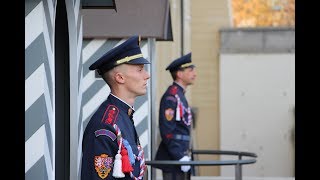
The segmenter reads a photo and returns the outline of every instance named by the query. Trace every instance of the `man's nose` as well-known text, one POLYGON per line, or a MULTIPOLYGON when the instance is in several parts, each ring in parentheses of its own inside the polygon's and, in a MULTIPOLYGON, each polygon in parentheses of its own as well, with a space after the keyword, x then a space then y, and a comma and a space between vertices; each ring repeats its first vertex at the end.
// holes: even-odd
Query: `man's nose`
POLYGON ((150 77, 150 73, 146 71, 146 79, 149 79, 150 77))

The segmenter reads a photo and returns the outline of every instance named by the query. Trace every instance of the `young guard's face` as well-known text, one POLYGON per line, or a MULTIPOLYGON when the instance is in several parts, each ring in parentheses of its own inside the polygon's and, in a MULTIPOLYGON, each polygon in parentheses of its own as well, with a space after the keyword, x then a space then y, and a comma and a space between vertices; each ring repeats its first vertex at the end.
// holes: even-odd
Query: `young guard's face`
POLYGON ((189 68, 185 68, 181 73, 181 79, 185 85, 192 85, 194 83, 196 76, 196 71, 194 67, 187 67, 189 68))
POLYGON ((145 70, 144 65, 144 64, 135 65, 131 64, 126 64, 127 68, 125 73, 126 83, 127 90, 132 93, 136 96, 140 96, 146 94, 147 90, 147 84, 149 77, 150 79, 150 74, 145 70))

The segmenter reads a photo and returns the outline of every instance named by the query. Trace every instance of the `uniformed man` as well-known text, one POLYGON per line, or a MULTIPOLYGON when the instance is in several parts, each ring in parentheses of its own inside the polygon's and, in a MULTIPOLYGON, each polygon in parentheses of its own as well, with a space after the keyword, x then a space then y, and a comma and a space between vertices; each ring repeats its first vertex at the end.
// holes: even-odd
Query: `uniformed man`
MULTIPOLYGON (((189 53, 173 61, 165 70, 169 70, 173 79, 173 83, 168 88, 161 99, 159 114, 159 126, 161 138, 161 141, 155 157, 156 160, 169 160, 190 161, 190 138, 191 124, 193 119, 192 116, 191 109, 185 96, 185 93, 188 86, 194 83, 196 76, 195 67, 191 59, 191 53, 189 53)), ((162 169, 163 179, 169 180, 172 179, 178 180, 183 179, 190 179, 190 165, 176 166, 161 165, 156 167, 162 169)))
POLYGON ((147 82, 150 77, 149 73, 144 69, 144 65, 151 63, 143 57, 139 44, 140 40, 138 36, 133 36, 120 45, 112 49, 100 58, 89 67, 90 70, 96 70, 101 75, 103 79, 109 86, 111 91, 108 97, 100 106, 92 116, 87 126, 83 135, 82 148, 82 157, 81 180, 115 179, 119 178, 126 179, 143 179, 146 168, 143 150, 140 144, 139 140, 132 117, 135 111, 133 107, 136 97, 146 94, 147 88, 147 82))

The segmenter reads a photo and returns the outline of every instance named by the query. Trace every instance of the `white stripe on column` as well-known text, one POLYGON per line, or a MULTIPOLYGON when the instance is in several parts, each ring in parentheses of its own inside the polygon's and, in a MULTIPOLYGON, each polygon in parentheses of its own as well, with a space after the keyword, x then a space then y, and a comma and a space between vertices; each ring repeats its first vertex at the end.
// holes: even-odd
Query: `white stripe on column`
POLYGON ((34 166, 37 161, 43 156, 45 157, 46 170, 48 175, 48 179, 50 180, 54 179, 54 174, 52 168, 52 163, 51 161, 49 147, 47 142, 47 138, 45 130, 45 125, 42 125, 25 143, 25 173, 33 166, 34 166))
POLYGON ((82 63, 85 63, 99 48, 107 41, 103 39, 99 40, 101 39, 97 39, 90 41, 90 42, 84 49, 83 47, 82 54, 82 63))
POLYGON ((148 112, 148 101, 145 101, 141 107, 135 111, 135 113, 133 115, 134 122, 137 126, 146 116, 147 118, 148 112))
POLYGON ((47 24, 46 19, 45 17, 43 20, 43 21, 45 25, 43 28, 43 32, 45 44, 45 46, 47 54, 48 62, 50 70, 49 72, 51 73, 51 77, 52 77, 54 83, 54 77, 55 79, 54 72, 54 59, 53 61, 54 53, 53 54, 52 50, 53 41, 51 42, 50 34, 49 33, 47 24))
MULTIPOLYGON (((78 175, 81 168, 80 167, 81 163, 80 165, 82 154, 82 150, 83 128, 83 123, 81 123, 80 128, 79 136, 81 136, 78 138, 77 155, 77 173, 78 175)), ((77 128, 80 118, 80 112, 82 103, 82 95, 83 95, 82 91, 84 83, 83 78, 81 81, 80 79, 79 88, 81 93, 78 94, 78 98, 77 113, 77 128)), ((81 77, 83 77, 83 70, 81 70, 81 77)))
POLYGON ((25 143, 25 173, 44 155, 44 141, 46 137, 45 131, 45 127, 43 124, 25 143))
POLYGON ((97 79, 95 77, 95 72, 93 71, 89 71, 82 80, 83 81, 82 84, 83 85, 82 89, 82 93, 86 91, 87 91, 87 90, 97 79))
POLYGON ((25 173, 44 155, 44 142, 46 138, 45 130, 45 126, 43 124, 25 143, 25 173))
POLYGON ((147 42, 141 49, 143 55, 145 59, 148 59, 149 55, 148 57, 148 47, 147 42))
MULTIPOLYGON (((49 89, 48 85, 47 78, 43 64, 41 64, 31 75, 25 82, 25 111, 29 109, 36 100, 37 100, 43 93, 45 98, 46 108, 48 115, 51 132, 54 132, 53 116, 53 109, 51 105, 52 103, 51 98, 49 93, 49 89)), ((53 139, 54 141, 54 137, 53 135, 53 139)))
MULTIPOLYGON (((82 58, 83 62, 81 63, 85 63, 99 48, 107 41, 104 39, 95 39, 91 41, 83 50, 83 54, 82 58)), ((126 40, 124 39, 123 39, 117 43, 113 48, 116 47, 121 44, 126 40)))
POLYGON ((78 174, 81 168, 80 167, 81 163, 80 165, 82 154, 82 148, 83 132, 83 124, 81 124, 80 131, 79 135, 80 134, 78 147, 77 150, 77 166, 78 164, 77 168, 77 172, 78 174))
POLYGON ((44 78, 43 76, 45 73, 43 64, 41 64, 30 76, 25 82, 25 112, 44 92, 44 78))
MULTIPOLYGON (((55 124, 53 118, 54 120, 55 115, 52 105, 53 104, 51 98, 50 94, 49 89, 47 78, 45 71, 44 70, 42 77, 43 75, 43 82, 44 94, 46 106, 46 108, 48 116, 49 124, 52 135, 53 133, 52 140, 54 143, 55 141, 55 124)), ((54 96, 53 97, 54 99, 54 96)), ((54 150, 53 151, 54 153, 54 150)))
POLYGON ((95 110, 96 108, 100 106, 100 105, 107 97, 109 95, 110 89, 108 85, 104 85, 83 107, 83 111, 82 122, 86 120, 95 110))
MULTIPOLYGON (((76 1, 75 5, 73 9, 74 9, 75 22, 77 23, 78 21, 79 16, 80 4, 81 0, 76 0, 76 1)), ((75 27, 77 27, 76 25, 75 27)))
POLYGON ((47 0, 49 12, 50 18, 51 23, 50 21, 50 23, 52 27, 56 27, 54 26, 55 22, 55 19, 53 17, 55 16, 53 15, 55 7, 54 8, 52 0, 47 0))
POLYGON ((44 10, 42 1, 26 16, 25 21, 25 49, 40 35, 43 30, 43 26, 44 10))
POLYGON ((146 129, 139 137, 140 142, 142 147, 145 148, 147 146, 148 142, 148 130, 146 129))
MULTIPOLYGON (((82 23, 83 21, 81 17, 80 21, 79 30, 79 34, 77 42, 78 42, 77 51, 77 61, 78 59, 77 64, 77 69, 79 69, 80 63, 82 63, 81 59, 82 51, 83 42, 82 37, 83 39, 83 33, 82 29, 83 23, 82 23)), ((81 69, 83 69, 82 67, 81 69)))
MULTIPOLYGON (((84 83, 83 85, 83 78, 82 78, 79 83, 79 90, 80 92, 78 93, 77 100, 78 104, 77 105, 77 128, 78 126, 79 121, 78 123, 79 119, 80 121, 80 113, 82 102, 81 104, 82 100, 83 91, 82 91, 84 83)), ((81 77, 83 77, 83 70, 79 70, 81 71, 80 76, 81 77)))
MULTIPOLYGON (((52 162, 50 157, 51 157, 49 149, 49 147, 46 134, 44 130, 44 137, 45 135, 44 142, 44 155, 46 167, 47 172, 48 176, 48 180, 54 180, 55 178, 55 169, 53 164, 52 166, 52 162)), ((51 147, 53 148, 53 153, 52 151, 53 157, 52 155, 53 162, 55 158, 55 146, 51 147)), ((53 142, 55 142, 54 139, 53 142)))

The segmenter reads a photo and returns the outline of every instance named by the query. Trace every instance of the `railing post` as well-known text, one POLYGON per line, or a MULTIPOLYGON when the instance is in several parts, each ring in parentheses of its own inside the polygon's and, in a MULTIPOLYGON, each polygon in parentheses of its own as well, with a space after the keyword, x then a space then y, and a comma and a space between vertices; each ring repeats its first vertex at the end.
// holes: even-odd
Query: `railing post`
MULTIPOLYGON (((235 166, 235 180, 242 180, 242 167, 240 163, 237 163, 235 166)), ((242 158, 241 154, 238 155, 240 161, 242 158)))

